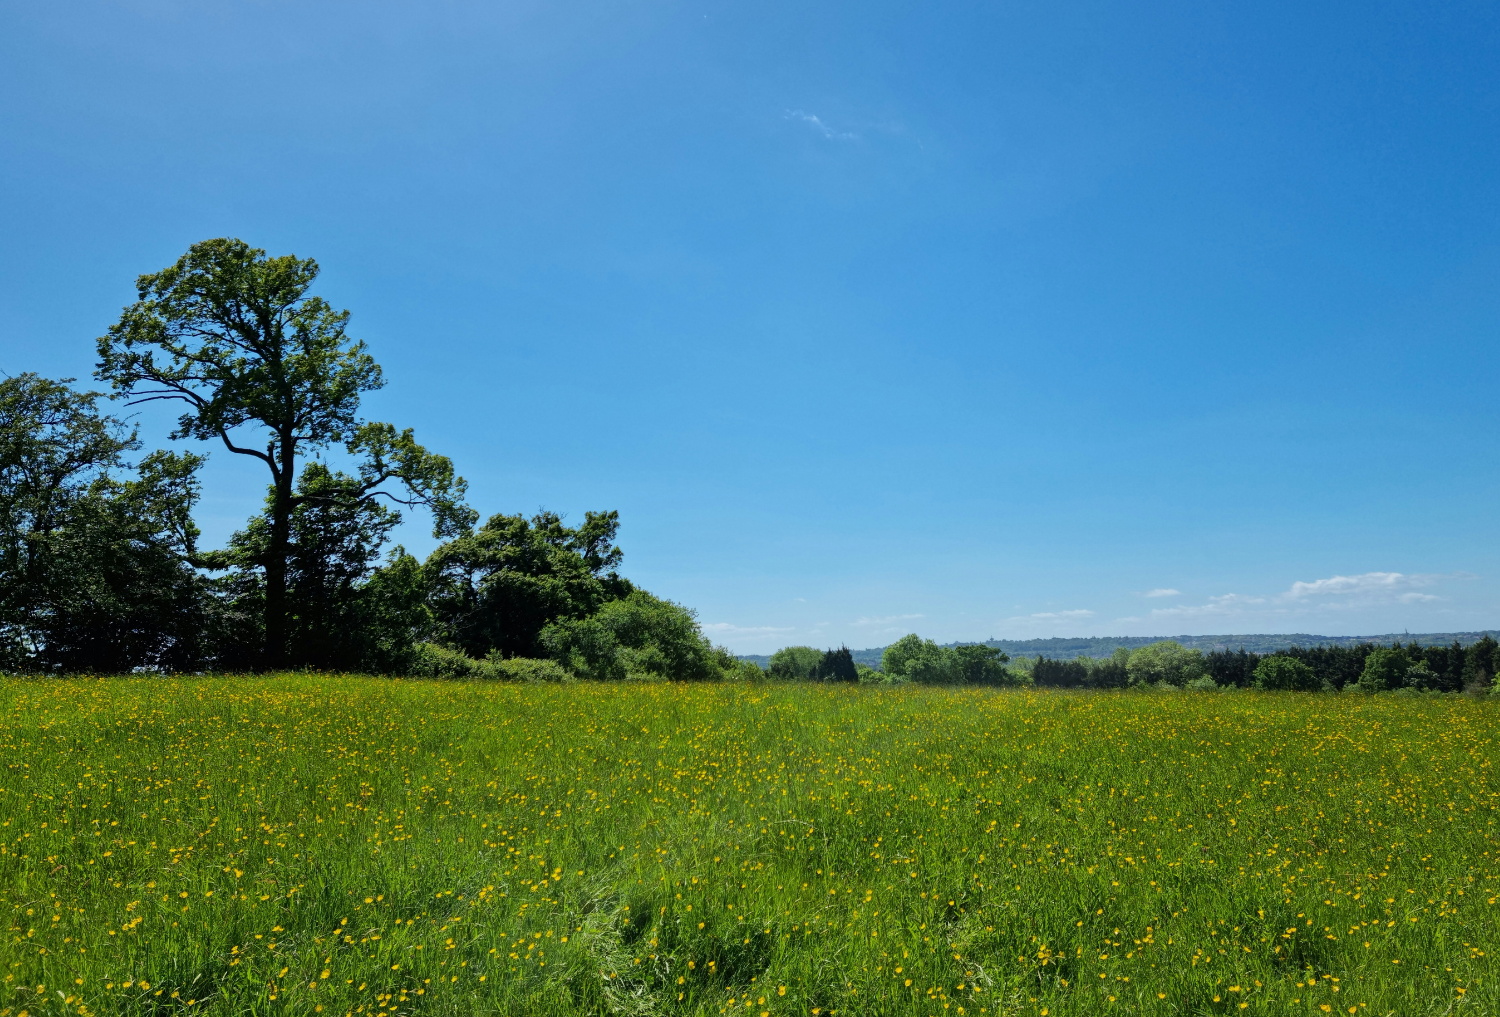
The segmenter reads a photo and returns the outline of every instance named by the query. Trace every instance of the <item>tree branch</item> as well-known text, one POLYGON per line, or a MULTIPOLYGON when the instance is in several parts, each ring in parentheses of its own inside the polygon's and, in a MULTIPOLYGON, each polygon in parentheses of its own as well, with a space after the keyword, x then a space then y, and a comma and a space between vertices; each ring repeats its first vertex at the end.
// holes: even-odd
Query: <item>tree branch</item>
POLYGON ((232 443, 226 431, 221 429, 218 433, 226 447, 233 453, 253 456, 265 462, 271 469, 274 477, 280 477, 278 468, 272 457, 268 454, 252 449, 238 447, 232 443))

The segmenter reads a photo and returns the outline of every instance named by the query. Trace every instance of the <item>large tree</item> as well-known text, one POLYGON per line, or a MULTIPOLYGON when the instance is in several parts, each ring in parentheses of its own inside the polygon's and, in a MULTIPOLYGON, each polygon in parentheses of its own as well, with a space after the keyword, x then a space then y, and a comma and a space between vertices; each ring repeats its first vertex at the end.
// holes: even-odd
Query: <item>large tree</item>
POLYGON ((173 266, 137 279, 138 298, 98 342, 99 363, 96 375, 133 404, 163 400, 186 404, 172 437, 219 441, 231 452, 263 461, 270 474, 269 530, 263 552, 266 665, 282 664, 287 646, 287 595, 292 513, 301 505, 319 498, 347 508, 384 498, 403 505, 425 505, 433 511, 437 537, 466 533, 477 516, 462 503, 466 486, 447 458, 427 452, 407 430, 358 418, 361 394, 382 387, 382 373, 363 342, 346 335, 349 315, 308 292, 319 272, 316 261, 291 255, 274 257, 237 239, 219 238, 194 244, 173 266), (319 491, 297 491, 298 460, 341 445, 357 464, 355 482, 319 491))

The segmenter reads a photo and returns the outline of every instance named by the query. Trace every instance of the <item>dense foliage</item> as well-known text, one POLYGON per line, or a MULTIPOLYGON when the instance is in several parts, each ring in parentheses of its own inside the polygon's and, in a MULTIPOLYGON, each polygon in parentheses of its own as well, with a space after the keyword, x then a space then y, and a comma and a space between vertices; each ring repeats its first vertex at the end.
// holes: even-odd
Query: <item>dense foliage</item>
POLYGON ((66 383, 23 374, 0 382, 0 669, 26 667, 44 670, 121 669, 136 665, 186 666, 197 658, 206 621, 205 582, 193 567, 198 532, 190 516, 199 492, 194 473, 201 459, 159 451, 131 464, 126 456, 142 447, 134 430, 98 409, 98 394, 75 391, 66 383))
POLYGON ((861 680, 861 669, 854 661, 852 653, 847 646, 819 651, 809 646, 793 646, 777 651, 769 660, 766 675, 772 679, 787 680, 838 681, 852 682, 861 680))
POLYGON ((583 526, 568 529, 558 515, 543 512, 533 517, 494 515, 479 530, 443 544, 427 561, 435 619, 447 641, 476 657, 496 649, 508 656, 538 656, 543 628, 556 621, 585 619, 607 604, 627 596, 634 588, 616 571, 623 555, 614 543, 618 527, 618 512, 587 513, 583 526))
POLYGON ((131 404, 167 399, 184 409, 170 440, 208 440, 265 464, 271 480, 263 509, 220 550, 202 551, 192 517, 202 456, 160 450, 131 460, 144 447, 136 431, 100 408, 101 395, 28 373, 0 382, 0 671, 55 672, 301 667, 474 677, 708 680, 739 675, 745 667, 704 638, 691 611, 637 589, 619 573, 618 513, 590 511, 576 528, 554 513, 492 516, 480 527, 450 460, 417 444, 410 430, 359 418, 360 395, 383 386, 382 372, 364 344, 346 333, 349 316, 309 292, 319 268, 310 258, 272 257, 235 239, 197 243, 171 267, 137 280, 138 298, 98 342, 98 377, 131 404), (405 506, 429 509, 440 545, 423 563, 388 542, 405 506))
POLYGON ((1009 658, 999 650, 982 644, 943 647, 910 633, 885 649, 882 658, 881 677, 886 681, 908 681, 920 684, 945 685, 1017 685, 1025 683, 1025 677, 1004 667, 1009 658))
POLYGON ((548 657, 558 660, 581 677, 615 681, 633 677, 655 677, 682 680, 713 680, 736 675, 740 663, 727 651, 713 647, 700 634, 693 611, 636 589, 623 598, 611 600, 587 617, 558 619, 541 632, 540 642, 548 657))

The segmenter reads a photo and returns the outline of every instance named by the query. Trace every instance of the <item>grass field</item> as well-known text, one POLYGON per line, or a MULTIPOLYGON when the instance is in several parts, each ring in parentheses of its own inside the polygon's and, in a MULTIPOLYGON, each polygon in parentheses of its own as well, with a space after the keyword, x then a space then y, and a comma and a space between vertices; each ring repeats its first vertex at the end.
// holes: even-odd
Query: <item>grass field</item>
POLYGON ((746 1015, 1394 1014, 1500 1013, 1500 786, 1495 767, 1500 704, 1462 699, 1279 694, 1048 693, 771 686, 523 686, 282 675, 278 678, 0 681, 0 908, 5 916, 0 1014, 667 1014, 746 1015))

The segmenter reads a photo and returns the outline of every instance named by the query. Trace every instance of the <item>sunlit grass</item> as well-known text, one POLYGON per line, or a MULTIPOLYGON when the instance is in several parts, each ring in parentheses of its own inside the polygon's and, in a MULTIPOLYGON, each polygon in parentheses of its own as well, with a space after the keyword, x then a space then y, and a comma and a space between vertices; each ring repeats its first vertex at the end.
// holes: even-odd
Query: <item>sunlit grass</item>
POLYGON ((1346 695, 1052 693, 771 686, 519 686, 283 675, 276 678, 0 681, 1 1017, 63 1013, 808 1014, 1419 1014, 1500 1012, 1493 944, 1500 943, 1500 787, 1495 774, 1500 703, 1346 695))

